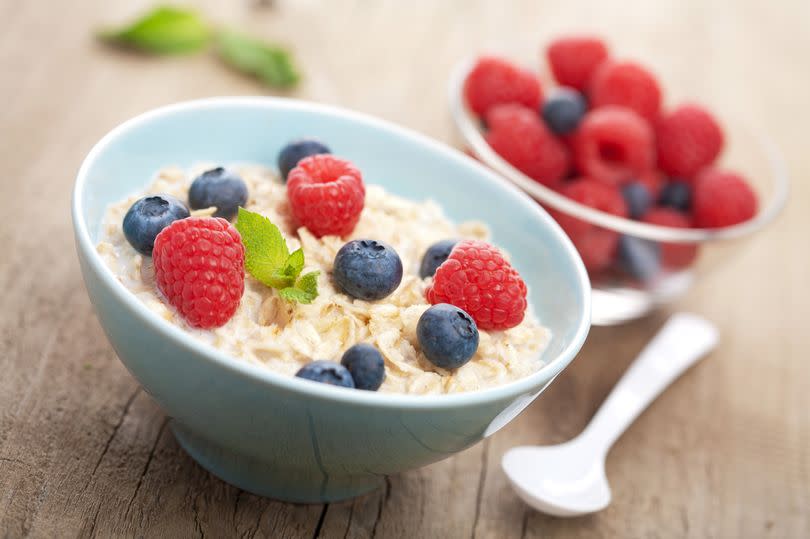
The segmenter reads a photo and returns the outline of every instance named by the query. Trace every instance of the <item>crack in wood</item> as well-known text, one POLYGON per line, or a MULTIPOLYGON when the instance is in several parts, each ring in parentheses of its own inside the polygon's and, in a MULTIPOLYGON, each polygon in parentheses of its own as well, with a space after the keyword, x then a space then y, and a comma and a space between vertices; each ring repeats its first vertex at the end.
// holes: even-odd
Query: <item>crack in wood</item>
POLYGON ((259 512, 253 529, 250 534, 249 539, 255 538, 259 531, 261 523, 262 518, 266 508, 266 504, 265 507, 259 512))
POLYGON ((101 507, 101 502, 99 502, 94 515, 92 521, 87 537, 94 538, 95 531, 97 524, 98 515, 99 515, 101 507))
POLYGON ((232 520, 235 532, 237 530, 237 515, 239 503, 242 495, 244 491, 239 489, 236 495, 233 509, 232 520))
POLYGON ((29 469, 32 468, 32 465, 26 462, 19 459, 0 457, 0 462, 7 462, 19 464, 24 466, 29 469))
POLYGON ((91 474, 91 479, 96 473, 100 465, 108 451, 111 444, 128 413, 134 401, 141 389, 138 385, 134 391, 130 396, 126 402, 121 414, 118 420, 106 442, 104 448, 95 465, 91 474))
POLYGON ((376 518, 372 528, 372 538, 376 538, 377 532, 377 526, 381 520, 384 507, 388 502, 390 497, 392 485, 391 481, 389 476, 385 476, 385 488, 384 495, 381 497, 376 518))
POLYGON ((163 421, 151 449, 146 462, 137 482, 136 488, 127 505, 127 508, 124 514, 125 519, 129 518, 132 505, 140 490, 142 483, 151 463, 158 444, 167 425, 169 420, 169 417, 164 417, 163 421))
POLYGON ((325 519, 326 514, 329 507, 329 503, 325 503, 322 510, 318 521, 312 537, 313 539, 317 539, 320 535, 325 519))
POLYGON ((191 504, 192 514, 194 521, 195 531, 197 531, 199 535, 200 539, 204 539, 205 535, 199 518, 199 514, 198 501, 203 492, 201 492, 195 496, 191 504))
POLYGON ((521 530, 521 536, 520 534, 521 539, 525 539, 527 532, 528 526, 528 522, 530 514, 529 510, 526 508, 524 508, 521 530))
POLYGON ((343 537, 343 539, 347 539, 349 532, 351 528, 354 510, 356 502, 353 502, 350 508, 350 513, 347 522, 346 528, 343 537))
POLYGON ((488 467, 488 457, 489 453, 490 439, 485 439, 483 443, 480 474, 478 484, 478 488, 476 496, 476 502, 471 537, 475 538, 477 534, 477 527, 479 522, 484 488, 488 467))

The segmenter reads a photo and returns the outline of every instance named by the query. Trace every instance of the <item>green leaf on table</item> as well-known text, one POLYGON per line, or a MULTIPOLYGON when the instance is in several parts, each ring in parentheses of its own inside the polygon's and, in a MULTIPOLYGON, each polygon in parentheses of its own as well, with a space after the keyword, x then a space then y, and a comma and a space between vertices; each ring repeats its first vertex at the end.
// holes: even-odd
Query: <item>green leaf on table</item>
POLYGON ((317 279, 319 272, 311 272, 299 277, 305 264, 304 252, 300 248, 291 253, 279 229, 267 217, 240 207, 235 225, 245 248, 245 268, 250 275, 267 286, 279 290, 279 295, 286 300, 302 303, 311 303, 317 296, 317 279))
POLYGON ((135 49, 154 54, 174 54, 198 51, 208 43, 212 35, 211 27, 194 11, 165 6, 167 7, 158 7, 138 20, 123 28, 99 31, 99 37, 106 42, 135 49))
POLYGON ((294 86, 300 78, 290 53, 281 47, 275 46, 238 32, 227 30, 219 33, 217 41, 217 51, 224 62, 238 70, 256 77, 269 86, 281 88, 286 88, 294 86))

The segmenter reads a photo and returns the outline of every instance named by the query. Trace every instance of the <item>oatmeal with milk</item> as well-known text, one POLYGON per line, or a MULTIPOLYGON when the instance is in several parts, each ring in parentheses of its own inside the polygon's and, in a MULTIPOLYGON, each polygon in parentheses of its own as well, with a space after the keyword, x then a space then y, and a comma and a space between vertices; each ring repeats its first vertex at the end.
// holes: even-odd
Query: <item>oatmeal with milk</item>
POLYGON ((334 156, 321 143, 308 139, 291 142, 279 155, 280 178, 268 168, 249 164, 231 167, 201 166, 188 170, 171 167, 161 169, 144 192, 109 206, 104 217, 97 250, 118 279, 153 312, 228 355, 283 374, 344 387, 411 394, 452 393, 488 388, 527 376, 541 368, 540 353, 551 336, 527 306, 525 284, 501 251, 488 243, 489 230, 480 222, 451 223, 436 203, 410 201, 363 182, 361 172, 348 161, 334 156))

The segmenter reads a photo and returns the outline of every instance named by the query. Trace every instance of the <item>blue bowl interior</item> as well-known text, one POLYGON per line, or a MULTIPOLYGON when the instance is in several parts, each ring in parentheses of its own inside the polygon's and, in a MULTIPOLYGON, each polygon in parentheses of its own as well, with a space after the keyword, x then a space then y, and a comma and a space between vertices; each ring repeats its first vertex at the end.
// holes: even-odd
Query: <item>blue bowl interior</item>
POLYGON ((159 168, 168 165, 188 166, 201 161, 222 163, 255 162, 274 167, 279 149, 294 137, 316 137, 327 143, 335 154, 349 159, 359 167, 367 183, 379 184, 391 192, 414 200, 434 199, 442 205, 447 215, 455 221, 478 219, 490 225, 494 243, 510 252, 513 262, 529 286, 530 301, 543 324, 551 329, 553 337, 543 356, 547 362, 559 356, 576 338, 589 314, 587 280, 578 256, 560 229, 538 205, 473 160, 424 137, 371 118, 322 106, 284 99, 220 99, 177 106, 144 115, 122 126, 97 147, 86 170, 85 183, 77 189, 83 222, 94 244, 106 205, 144 188, 159 168))

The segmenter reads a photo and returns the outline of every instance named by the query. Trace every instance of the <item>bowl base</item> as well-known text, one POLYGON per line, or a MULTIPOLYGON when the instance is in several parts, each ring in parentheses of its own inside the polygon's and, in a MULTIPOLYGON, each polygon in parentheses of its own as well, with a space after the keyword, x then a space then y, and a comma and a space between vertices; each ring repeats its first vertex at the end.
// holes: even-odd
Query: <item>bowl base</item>
POLYGON ((690 289, 694 281, 694 272, 688 270, 668 274, 659 279, 656 283, 646 288, 642 287, 635 288, 618 284, 596 282, 592 286, 592 325, 608 326, 621 324, 644 317, 652 311, 681 297, 690 289))
POLYGON ((237 453, 202 438, 173 419, 170 422, 170 427, 180 446, 203 468, 220 479, 236 487, 253 494, 286 502, 319 504, 344 500, 363 495, 384 485, 384 475, 349 475, 337 477, 330 475, 323 475, 307 478, 290 470, 279 467, 273 463, 237 453))

